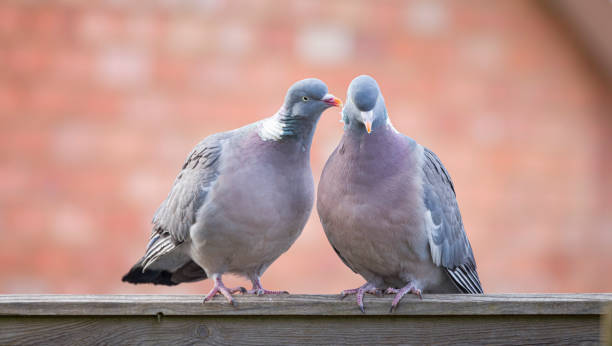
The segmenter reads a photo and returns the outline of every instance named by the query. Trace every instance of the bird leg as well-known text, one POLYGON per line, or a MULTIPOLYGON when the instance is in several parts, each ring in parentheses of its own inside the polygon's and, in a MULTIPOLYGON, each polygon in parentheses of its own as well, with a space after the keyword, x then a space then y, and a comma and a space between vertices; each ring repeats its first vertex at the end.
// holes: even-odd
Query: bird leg
POLYGON ((365 284, 358 288, 353 289, 345 290, 341 292, 341 299, 343 299, 347 296, 352 294, 356 294, 357 303, 361 311, 365 313, 364 305, 363 304, 363 299, 366 292, 370 294, 380 296, 382 292, 372 284, 367 281, 365 284))
POLYGON ((216 294, 221 293, 228 301, 231 305, 235 305, 234 299, 231 294, 239 292, 245 293, 246 289, 242 287, 230 288, 225 287, 223 283, 219 274, 213 274, 212 277, 214 285, 210 292, 205 296, 203 303, 204 303, 212 299, 216 294))
POLYGON ((391 306, 390 312, 393 312, 397 307, 402 297, 408 293, 416 294, 422 300, 422 294, 421 289, 417 288, 414 284, 410 282, 405 286, 400 289, 392 288, 391 287, 385 290, 385 294, 396 294, 391 306))
POLYGON ((246 293, 252 294, 256 294, 258 296, 268 294, 288 294, 290 293, 286 291, 274 290, 267 290, 263 288, 259 276, 255 276, 255 278, 251 279, 253 287, 251 290, 246 291, 246 293))

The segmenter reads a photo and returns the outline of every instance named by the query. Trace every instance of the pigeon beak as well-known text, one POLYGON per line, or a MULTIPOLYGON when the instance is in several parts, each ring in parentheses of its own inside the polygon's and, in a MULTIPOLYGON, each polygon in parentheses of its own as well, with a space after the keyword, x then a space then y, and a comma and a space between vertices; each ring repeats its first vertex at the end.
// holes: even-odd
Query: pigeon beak
POLYGON ((373 116, 373 111, 369 111, 367 112, 361 112, 362 120, 366 128, 367 133, 370 134, 372 130, 373 116))
POLYGON ((331 94, 326 94, 321 100, 327 104, 331 106, 340 107, 342 107, 343 104, 341 100, 333 95, 331 94))

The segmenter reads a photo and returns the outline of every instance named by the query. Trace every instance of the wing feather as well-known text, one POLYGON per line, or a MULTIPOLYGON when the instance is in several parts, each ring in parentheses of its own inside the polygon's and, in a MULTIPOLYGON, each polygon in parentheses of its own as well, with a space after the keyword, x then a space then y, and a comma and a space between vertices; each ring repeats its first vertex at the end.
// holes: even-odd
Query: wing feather
POLYGON ((471 246, 465 232, 456 198, 454 186, 449 174, 437 156, 427 148, 423 147, 423 154, 424 200, 430 249, 434 263, 445 268, 449 276, 458 288, 465 293, 484 293, 476 270, 476 266, 471 246))
POLYGON ((198 144, 188 156, 175 180, 171 190, 156 212, 153 218, 153 227, 151 237, 145 254, 142 260, 143 271, 163 255, 172 251, 189 238, 190 227, 196 222, 197 212, 206 199, 208 193, 218 177, 222 143, 218 134, 207 138, 198 144))

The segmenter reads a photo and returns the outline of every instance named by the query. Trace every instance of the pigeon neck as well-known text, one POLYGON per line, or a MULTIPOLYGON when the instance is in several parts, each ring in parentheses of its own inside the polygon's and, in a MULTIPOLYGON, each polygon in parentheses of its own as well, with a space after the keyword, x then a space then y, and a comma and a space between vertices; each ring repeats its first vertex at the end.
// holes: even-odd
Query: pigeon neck
POLYGON ((259 136, 265 141, 279 141, 287 139, 295 139, 305 145, 309 148, 311 143, 316 122, 312 120, 312 117, 297 116, 289 114, 283 107, 276 114, 262 121, 262 125, 259 131, 259 136))

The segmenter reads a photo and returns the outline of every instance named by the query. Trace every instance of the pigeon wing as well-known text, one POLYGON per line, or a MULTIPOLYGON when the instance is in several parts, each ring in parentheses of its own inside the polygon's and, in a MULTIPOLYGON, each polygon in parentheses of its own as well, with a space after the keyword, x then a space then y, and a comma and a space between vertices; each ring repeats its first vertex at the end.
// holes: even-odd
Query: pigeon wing
POLYGON ((219 172, 219 162, 221 155, 221 143, 220 136, 211 136, 199 143, 188 156, 169 193, 156 212, 153 218, 153 227, 150 241, 142 261, 143 270, 163 255, 172 251, 179 245, 189 238, 189 229, 196 221, 197 212, 204 202, 209 191, 217 179, 219 172))
POLYGON ((476 270, 476 266, 471 246, 464 229, 452 181, 447 171, 437 156, 430 149, 424 148, 423 176, 424 180, 424 202, 426 213, 427 229, 432 260, 436 265, 444 267, 450 277, 457 287, 464 293, 484 293, 476 270))

